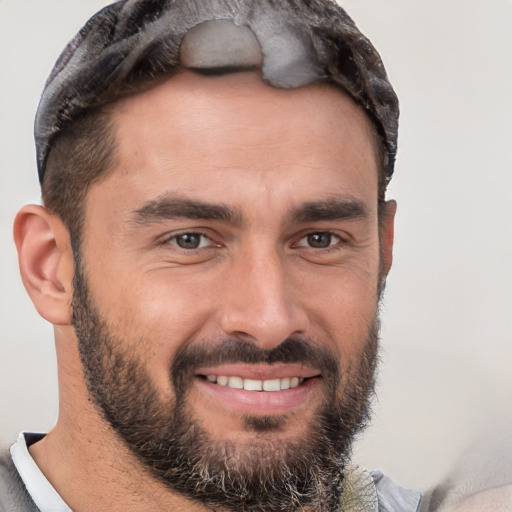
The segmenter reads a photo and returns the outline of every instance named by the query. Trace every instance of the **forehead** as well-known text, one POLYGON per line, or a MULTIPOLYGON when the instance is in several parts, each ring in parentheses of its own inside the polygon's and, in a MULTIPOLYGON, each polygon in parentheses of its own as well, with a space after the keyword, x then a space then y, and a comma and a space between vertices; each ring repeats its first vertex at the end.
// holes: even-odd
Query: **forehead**
POLYGON ((112 110, 117 149, 116 167, 101 184, 134 191, 133 200, 146 200, 166 192, 188 195, 192 193, 199 199, 207 199, 207 195, 225 193, 230 189, 243 197, 250 178, 252 187, 255 182, 270 197, 276 189, 297 195, 297 186, 313 191, 321 186, 335 194, 351 193, 350 188, 364 189, 371 195, 376 194, 377 166, 373 126, 363 111, 343 92, 329 84, 317 84, 291 90, 279 89, 266 85, 258 73, 248 72, 206 77, 187 71, 160 83, 151 89, 118 102, 112 110))
POLYGON ((290 121, 302 122, 304 129, 321 124, 324 129, 336 130, 341 140, 344 136, 343 130, 364 130, 368 136, 376 131, 364 111, 349 96, 336 86, 321 82, 293 89, 277 88, 266 84, 258 71, 231 73, 213 76, 207 76, 188 71, 183 71, 172 77, 157 81, 153 87, 117 102, 114 107, 114 120, 120 134, 124 136, 133 121, 142 121, 141 116, 146 115, 154 116, 155 121, 162 122, 171 118, 177 132, 192 126, 222 125, 225 130, 229 130, 233 123, 243 123, 252 122, 254 127, 269 131, 290 121))

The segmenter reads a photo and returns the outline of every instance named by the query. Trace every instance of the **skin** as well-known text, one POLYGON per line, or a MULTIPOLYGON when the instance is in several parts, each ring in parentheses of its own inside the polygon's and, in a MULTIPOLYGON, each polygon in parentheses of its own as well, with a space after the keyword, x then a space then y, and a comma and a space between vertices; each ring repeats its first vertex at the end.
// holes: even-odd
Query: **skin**
MULTIPOLYGON (((257 73, 241 73, 218 77, 204 77, 185 72, 141 94, 127 98, 112 107, 118 152, 114 170, 90 187, 86 200, 83 257, 92 296, 111 329, 125 335, 130 349, 146 363, 163 398, 172 394, 168 371, 176 352, 184 345, 231 336, 271 349, 293 334, 311 338, 334 352, 345 370, 354 365, 376 311, 379 279, 390 270, 395 203, 387 203, 379 232, 377 209, 377 167, 371 124, 362 110, 340 91, 322 83, 293 90, 280 90, 265 85, 257 73), (139 215, 149 203, 182 200, 226 206, 237 214, 231 219, 200 219, 171 216, 159 217, 139 215), (310 203, 345 205, 345 215, 325 220, 294 215, 310 203), (179 248, 177 234, 201 233, 201 246, 194 250, 179 248), (311 233, 330 233, 329 247, 311 247, 311 233), (348 202, 361 208, 359 214, 346 214, 348 202), (138 345, 137 339, 152 340, 138 345)), ((204 510, 157 483, 131 455, 88 400, 70 316, 73 263, 68 233, 60 220, 38 205, 24 207, 16 218, 15 233, 23 281, 39 313, 54 325, 59 369, 60 412, 56 427, 30 450, 39 467, 73 510, 204 510)), ((257 398, 242 408, 239 400, 229 401, 198 379, 191 388, 187 403, 215 439, 230 439, 243 445, 256 435, 243 427, 242 414, 269 414, 268 400, 257 398)), ((324 389, 313 380, 294 402, 273 397, 279 412, 290 419, 282 429, 265 434, 284 440, 297 436, 306 428, 314 428, 315 412, 324 389)), ((265 378, 274 370, 264 366, 234 367, 229 374, 265 378)), ((280 374, 315 373, 315 368, 279 368, 280 374)))

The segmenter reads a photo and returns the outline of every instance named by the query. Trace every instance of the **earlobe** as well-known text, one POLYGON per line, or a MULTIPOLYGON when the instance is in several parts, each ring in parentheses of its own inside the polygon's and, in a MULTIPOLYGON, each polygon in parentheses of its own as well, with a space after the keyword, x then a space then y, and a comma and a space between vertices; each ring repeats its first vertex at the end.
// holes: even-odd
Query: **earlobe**
POLYGON ((40 315, 54 325, 70 325, 70 306, 72 295, 73 261, 68 232, 62 221, 42 206, 29 205, 22 208, 17 214, 14 225, 14 237, 17 249, 21 276, 25 287, 40 315))
POLYGON ((382 208, 380 221, 380 241, 381 263, 381 272, 383 276, 387 276, 392 264, 393 256, 394 230, 394 221, 397 208, 397 203, 393 199, 385 202, 382 208))

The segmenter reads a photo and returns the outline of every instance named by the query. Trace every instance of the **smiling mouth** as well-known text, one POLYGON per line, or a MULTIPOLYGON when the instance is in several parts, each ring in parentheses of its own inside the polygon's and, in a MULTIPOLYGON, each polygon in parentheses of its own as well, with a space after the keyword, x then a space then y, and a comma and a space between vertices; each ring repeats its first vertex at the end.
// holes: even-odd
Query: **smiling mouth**
POLYGON ((210 375, 201 375, 199 376, 211 383, 224 387, 235 389, 260 392, 265 391, 273 392, 297 388, 309 378, 299 377, 289 377, 264 380, 260 380, 238 377, 240 376, 229 376, 208 374, 210 375))
POLYGON ((226 364, 216 367, 202 368, 198 370, 195 376, 198 387, 205 395, 209 409, 215 403, 220 404, 221 408, 236 412, 252 415, 264 415, 287 414, 293 410, 306 404, 311 398, 313 393, 319 393, 322 374, 317 370, 300 365, 293 365, 279 364, 275 367, 268 365, 226 364))

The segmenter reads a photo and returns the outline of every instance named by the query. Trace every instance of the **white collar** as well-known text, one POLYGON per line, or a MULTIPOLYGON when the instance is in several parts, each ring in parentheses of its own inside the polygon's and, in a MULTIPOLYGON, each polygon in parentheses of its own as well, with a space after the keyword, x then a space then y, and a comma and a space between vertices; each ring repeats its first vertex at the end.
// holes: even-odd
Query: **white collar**
POLYGON ((41 512, 72 512, 68 505, 62 499, 41 471, 30 454, 27 444, 27 438, 34 437, 44 437, 41 435, 22 432, 10 448, 11 457, 32 499, 41 512))

